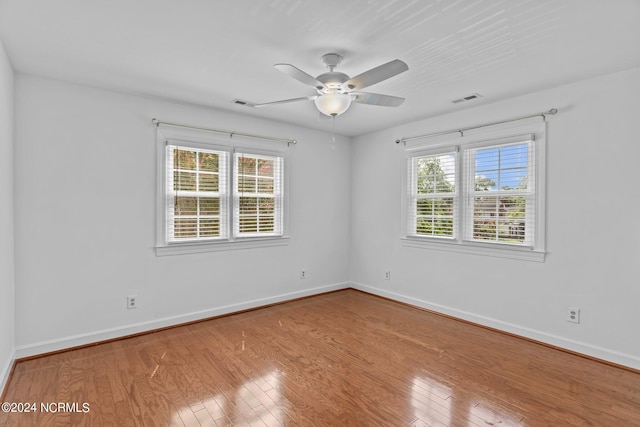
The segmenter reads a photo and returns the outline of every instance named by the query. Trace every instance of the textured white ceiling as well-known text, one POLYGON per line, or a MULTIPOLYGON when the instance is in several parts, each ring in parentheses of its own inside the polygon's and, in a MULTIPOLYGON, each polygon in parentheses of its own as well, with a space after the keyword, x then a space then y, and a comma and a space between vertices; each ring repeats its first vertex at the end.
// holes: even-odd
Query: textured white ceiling
POLYGON ((0 37, 17 72, 42 75, 83 84, 179 100, 330 131, 331 121, 320 121, 312 101, 254 109, 230 103, 234 98, 260 102, 314 95, 315 91, 273 68, 274 63, 290 63, 314 76, 326 71, 320 59, 324 53, 337 52, 346 57, 337 70, 352 76, 396 58, 406 61, 410 70, 365 90, 408 98, 399 108, 353 104, 349 111, 336 119, 336 132, 352 136, 585 78, 640 66, 640 0, 269 0, 0 0, 0 37), (455 105, 452 100, 477 92, 484 98, 455 105))

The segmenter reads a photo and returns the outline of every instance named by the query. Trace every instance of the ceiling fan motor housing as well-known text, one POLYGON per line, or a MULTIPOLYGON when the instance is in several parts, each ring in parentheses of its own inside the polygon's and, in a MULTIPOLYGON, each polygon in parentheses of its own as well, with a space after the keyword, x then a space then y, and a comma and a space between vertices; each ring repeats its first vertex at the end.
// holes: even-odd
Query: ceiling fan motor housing
POLYGON ((343 83, 347 81, 350 77, 344 73, 331 71, 331 72, 324 73, 316 77, 316 79, 324 84, 324 87, 316 87, 319 94, 336 93, 343 93, 343 83))

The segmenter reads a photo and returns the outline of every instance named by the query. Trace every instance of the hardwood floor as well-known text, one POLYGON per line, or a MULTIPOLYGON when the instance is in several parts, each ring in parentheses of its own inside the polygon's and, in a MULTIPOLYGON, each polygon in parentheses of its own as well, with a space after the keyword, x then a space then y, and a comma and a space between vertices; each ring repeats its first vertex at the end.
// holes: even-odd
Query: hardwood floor
POLYGON ((345 290, 117 341, 17 362, 3 401, 19 404, 35 403, 35 413, 0 413, 0 426, 229 426, 234 425, 283 426, 640 426, 640 374, 587 359, 352 290, 345 290))

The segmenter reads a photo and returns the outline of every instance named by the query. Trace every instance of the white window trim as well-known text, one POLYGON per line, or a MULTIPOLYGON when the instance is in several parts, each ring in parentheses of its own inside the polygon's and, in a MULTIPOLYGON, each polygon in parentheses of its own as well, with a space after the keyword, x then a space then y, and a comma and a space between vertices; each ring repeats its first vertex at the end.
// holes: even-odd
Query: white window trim
MULTIPOLYGON (((406 157, 404 164, 407 169, 409 158, 424 154, 433 154, 457 147, 461 153, 465 148, 475 148, 479 146, 499 143, 517 135, 528 134, 534 135, 536 164, 535 176, 536 202, 534 247, 523 247, 510 244, 481 242, 464 240, 462 232, 462 215, 455 213, 458 219, 457 228, 454 232, 456 239, 446 239, 428 236, 412 236, 407 234, 408 224, 409 171, 405 169, 405 177, 402 181, 401 229, 403 233, 400 238, 402 246, 407 247, 513 259, 538 262, 544 262, 546 253, 546 123, 538 120, 492 126, 488 128, 466 131, 463 137, 458 134, 426 140, 408 142, 405 147, 406 157)), ((459 160, 457 167, 460 179, 464 179, 463 162, 459 160)))
MULTIPOLYGON (((246 249, 285 246, 289 244, 289 191, 288 172, 289 164, 286 149, 275 143, 268 143, 277 145, 265 147, 266 142, 247 141, 237 138, 231 141, 216 137, 207 132, 195 129, 177 128, 169 126, 158 126, 156 134, 156 165, 157 169, 156 180, 156 243, 155 248, 156 256, 164 256, 246 249), (183 141, 188 145, 201 148, 225 151, 229 152, 229 174, 231 174, 231 163, 234 150, 244 151, 248 153, 284 157, 283 188, 282 235, 275 236, 243 237, 234 236, 229 228, 229 238, 222 240, 216 239, 200 241, 172 242, 166 242, 166 221, 165 188, 166 169, 165 150, 168 141, 178 142, 183 141)), ((230 196, 228 210, 231 215, 233 186, 229 187, 230 196)), ((229 215, 229 227, 234 219, 229 215)), ((281 145, 286 146, 286 142, 281 145)))

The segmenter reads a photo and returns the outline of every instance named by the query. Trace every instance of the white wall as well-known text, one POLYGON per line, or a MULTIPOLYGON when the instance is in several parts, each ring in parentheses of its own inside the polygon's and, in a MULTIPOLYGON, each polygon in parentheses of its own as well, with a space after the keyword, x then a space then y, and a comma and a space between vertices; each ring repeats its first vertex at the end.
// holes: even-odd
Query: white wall
POLYGON ((16 316, 16 358, 24 356, 264 304, 346 286, 348 280, 350 139, 338 138, 334 153, 330 134, 231 113, 85 87, 21 74, 16 76, 15 212, 16 316), (290 148, 290 242, 289 246, 160 257, 155 256, 156 156, 154 117, 164 120, 297 139, 298 144, 290 148), (126 310, 126 295, 137 293, 139 308, 126 310), (302 281, 298 275, 303 267, 309 276, 302 281))
POLYGON ((640 225, 636 218, 640 209, 637 172, 640 149, 637 126, 640 115, 640 70, 636 69, 555 88, 355 138, 352 149, 352 225, 351 278, 356 287, 626 365, 640 368, 640 343, 637 317, 640 298, 640 225), (448 130, 547 110, 554 106, 561 112, 550 119, 547 130, 547 255, 545 263, 540 263, 404 247, 400 245, 400 190, 404 173, 403 148, 393 142, 397 138, 448 130), (581 307, 582 320, 580 324, 569 323, 564 319, 567 306, 581 307), (391 281, 384 281, 385 269, 391 270, 391 281))
POLYGON ((3 46, 0 41, 0 339, 0 391, 2 390, 13 361, 14 345, 14 234, 13 226, 14 218, 13 211, 14 207, 13 198, 13 119, 14 89, 14 73, 3 46))
MULTIPOLYGON (((349 278, 356 287, 640 369, 640 342, 637 338, 635 316, 639 294, 640 228, 634 219, 639 209, 634 171, 640 150, 634 125, 640 115, 640 70, 632 70, 548 90, 355 138, 340 138, 333 153, 330 134, 167 101, 105 91, 26 75, 15 76, 14 210, 15 236, 15 336, 16 358, 345 286, 349 278), (401 247, 400 193, 404 165, 402 148, 393 142, 397 138, 542 111, 554 106, 561 110, 548 124, 547 260, 541 263, 401 247), (250 132, 296 138, 301 143, 291 148, 291 241, 289 246, 165 257, 155 257, 155 129, 150 122, 151 117, 250 132), (582 308, 582 322, 578 326, 564 321, 568 305, 582 308), (126 311, 125 296, 136 292, 140 308, 126 311), (298 279, 301 268, 308 270, 308 279, 298 279), (384 281, 384 270, 392 270, 391 281, 384 281), (605 218, 612 227, 594 227, 605 218)), ((2 273, 2 301, 12 301, 13 278, 2 273)), ((11 326, 0 331, 2 355, 11 354, 11 326)), ((12 138, 5 129, 0 139, 3 158, 11 158, 12 138)), ((7 63, 2 70, 2 88, 11 88, 12 74, 7 63)), ((11 122, 10 101, 0 113, 0 120, 11 122)), ((3 181, 0 194, 11 201, 12 188, 3 181)), ((12 266, 12 252, 3 248, 2 264, 12 266)), ((3 229, 12 222, 10 213, 2 221, 3 229)), ((2 311, 12 325, 12 316, 2 311)))

